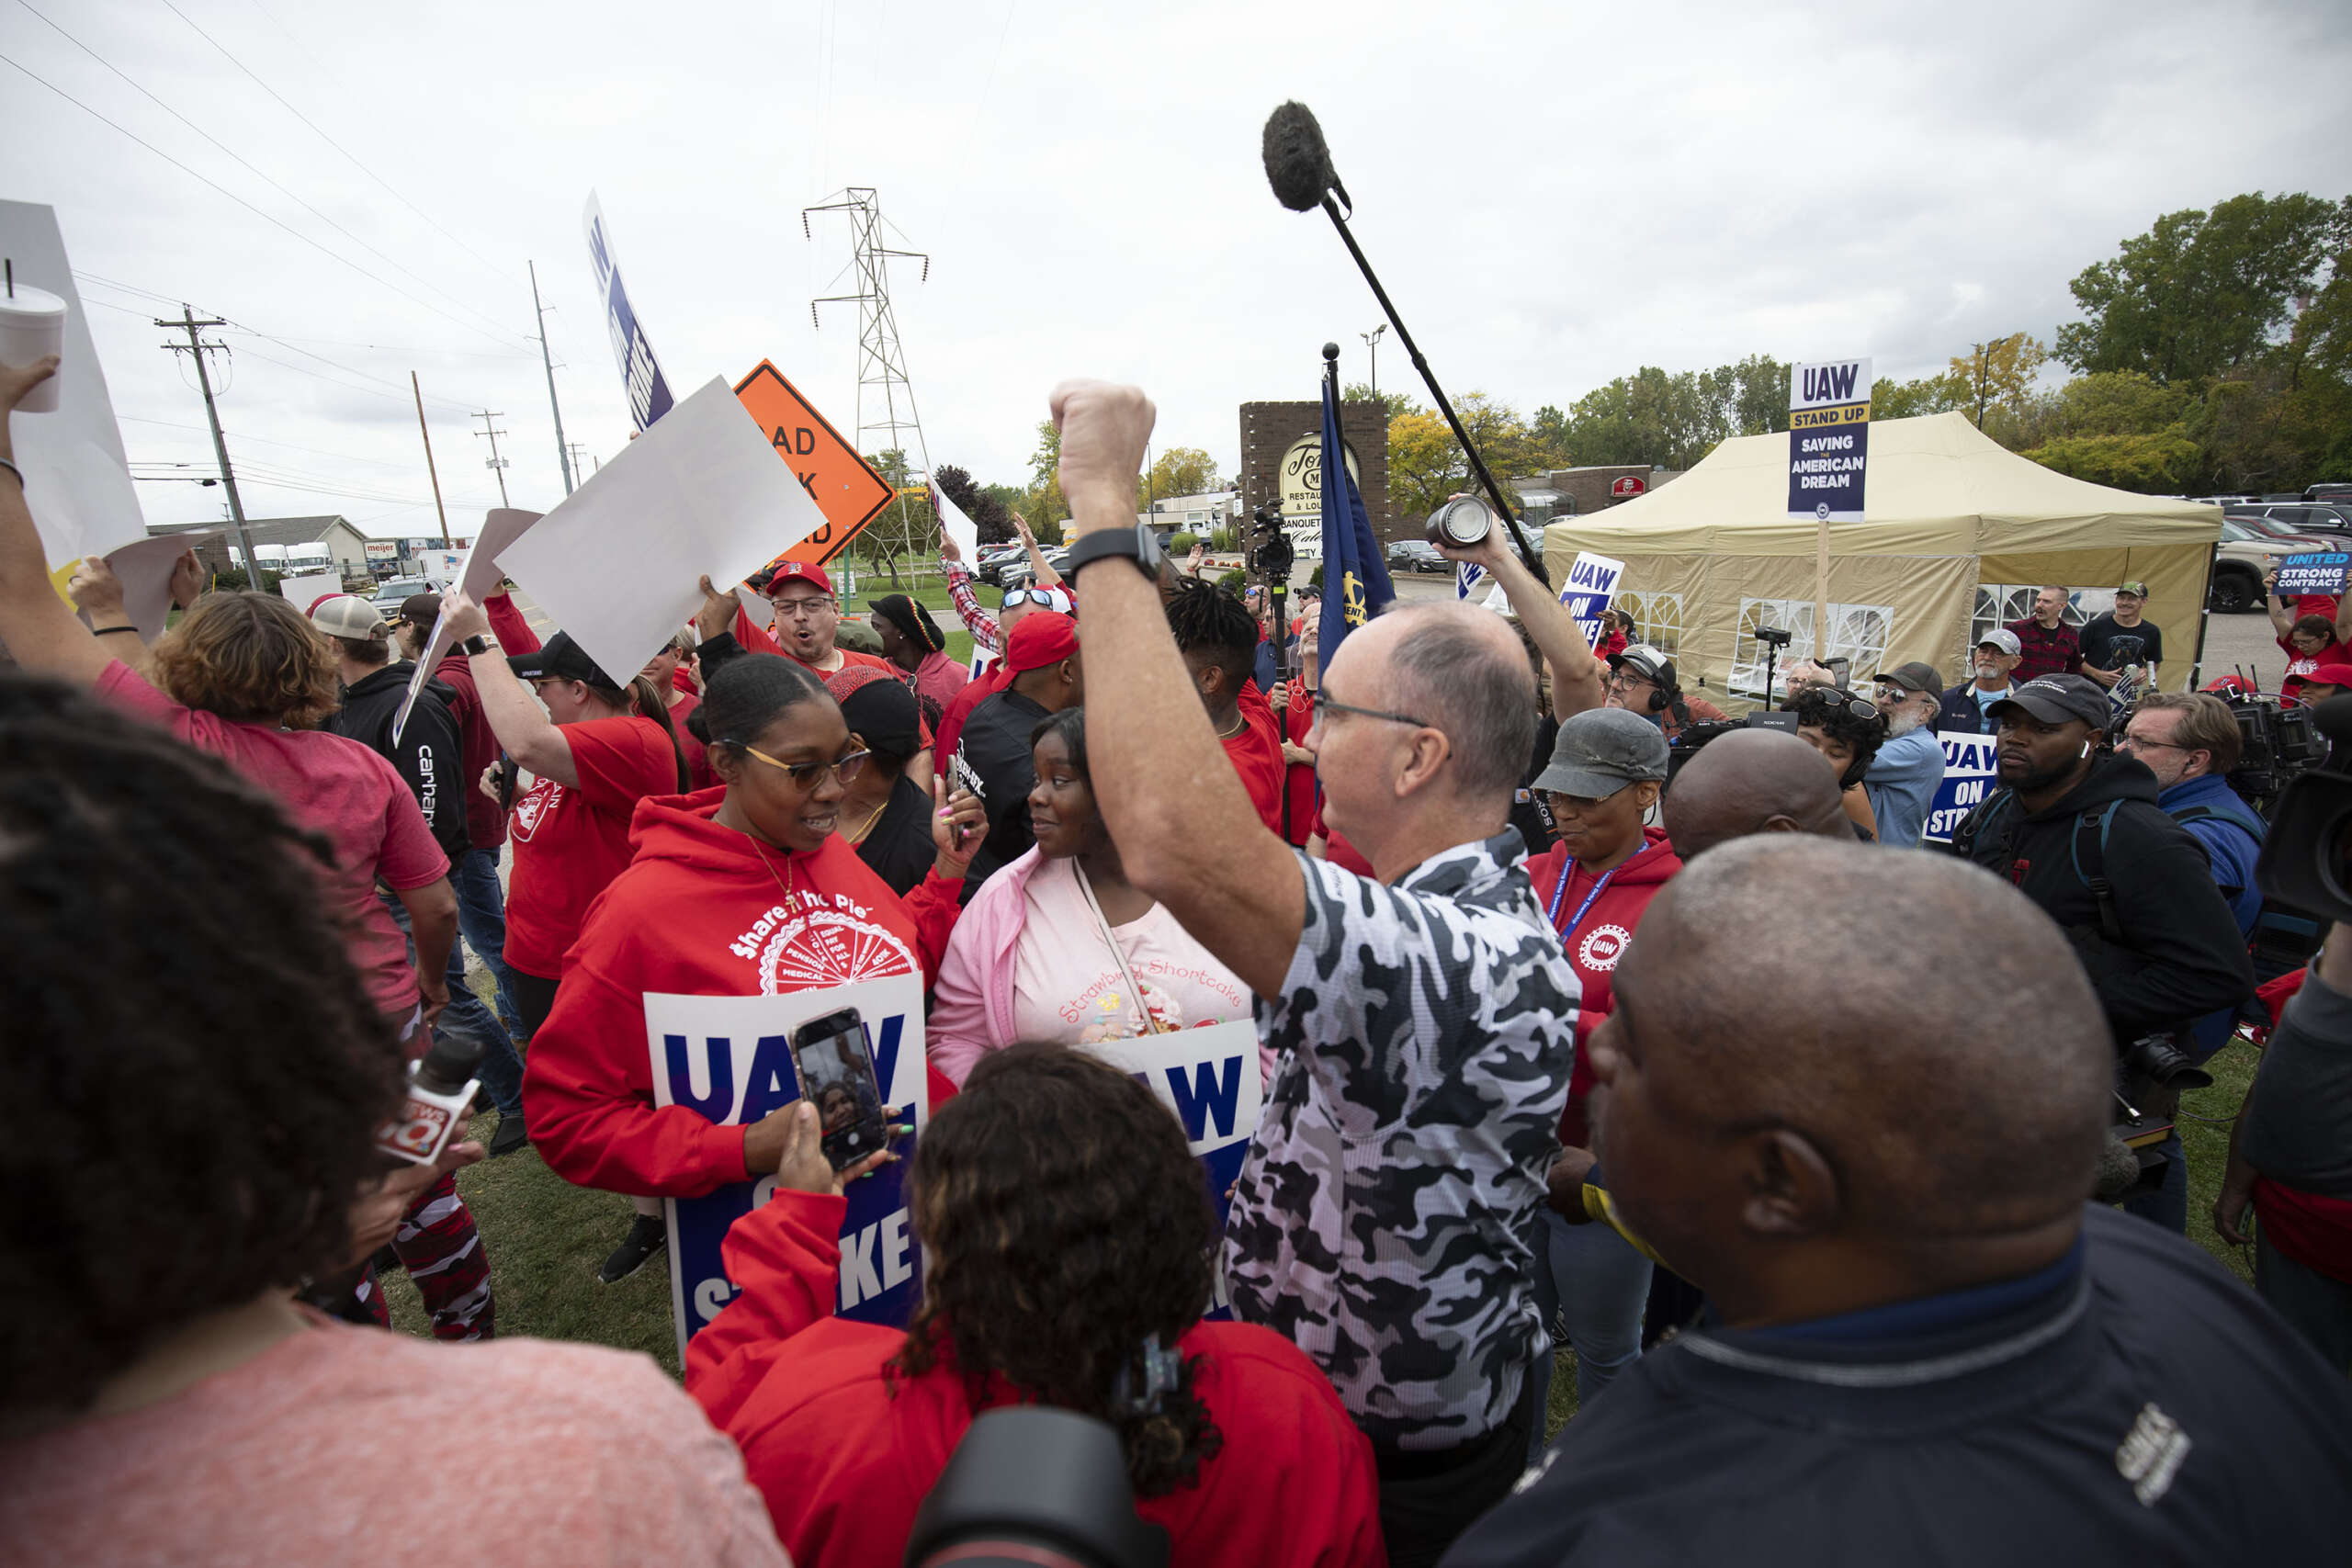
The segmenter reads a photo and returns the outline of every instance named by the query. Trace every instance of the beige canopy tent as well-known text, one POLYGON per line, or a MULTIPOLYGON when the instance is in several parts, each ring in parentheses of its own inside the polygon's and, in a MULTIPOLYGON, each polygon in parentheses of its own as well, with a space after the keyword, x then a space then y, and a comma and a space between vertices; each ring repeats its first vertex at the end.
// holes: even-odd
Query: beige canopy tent
POLYGON ((2181 690, 2188 679, 2221 515, 2219 507, 2139 495, 2065 477, 2007 451, 1957 412, 1871 423, 1864 522, 1822 525, 1787 516, 1789 440, 1784 433, 1727 440, 1682 477, 1642 498, 1589 516, 1555 521, 1545 529, 1546 566, 1558 583, 1580 549, 1624 561, 1615 604, 1634 615, 1638 634, 1675 657, 1682 687, 1737 712, 1760 695, 1765 647, 1756 629, 1777 626, 1794 634, 1778 661, 1815 657, 1816 603, 1826 601, 1830 624, 1825 657, 1848 656, 1856 682, 1903 662, 1925 660, 1957 684, 1978 631, 2028 613, 2033 591, 2045 583, 2107 592, 2124 581, 2145 581, 2151 592, 2144 615, 2166 635, 2160 684, 2181 690), (1826 532, 1826 573, 1819 551, 1826 532))

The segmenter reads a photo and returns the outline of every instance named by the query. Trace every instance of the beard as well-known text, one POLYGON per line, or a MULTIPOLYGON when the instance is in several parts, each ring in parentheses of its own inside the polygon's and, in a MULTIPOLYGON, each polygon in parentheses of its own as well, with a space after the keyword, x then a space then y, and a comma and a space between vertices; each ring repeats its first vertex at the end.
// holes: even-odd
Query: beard
POLYGON ((1900 738, 1921 728, 1928 722, 1928 716, 1914 711, 1905 713, 1899 712, 1889 719, 1889 739, 1900 738))

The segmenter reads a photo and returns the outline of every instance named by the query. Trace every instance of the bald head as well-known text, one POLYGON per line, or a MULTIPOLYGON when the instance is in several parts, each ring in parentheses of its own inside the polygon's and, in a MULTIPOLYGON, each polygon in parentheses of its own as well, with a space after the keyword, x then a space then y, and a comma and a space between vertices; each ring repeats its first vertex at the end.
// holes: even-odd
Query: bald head
MULTIPOLYGON (((1813 1223, 1851 1245, 1896 1247, 2003 1235, 2064 1219, 2090 1194, 2107 1120, 2113 1056, 2103 1012, 2063 932, 2030 901, 1994 876, 1962 862, 1791 835, 1759 835, 1724 845, 1687 867, 1651 904, 1614 979, 1619 1018, 1651 1092, 1714 1127, 1775 1127, 1812 1146, 1832 1179, 1813 1223)), ((1739 1176, 1722 1172, 1716 1201, 1737 1208, 1739 1176)), ((1604 1158, 1615 1165, 1615 1123, 1604 1122, 1604 1158)))
POLYGON ((1809 833, 1850 841, 1853 836, 1841 809, 1837 773, 1814 748, 1784 730, 1742 728, 1717 737, 1678 770, 1662 801, 1663 822, 1678 855, 1687 862, 1717 844, 1755 834, 1809 833))
POLYGON ((1456 792, 1464 800, 1511 794, 1526 769, 1534 745, 1537 720, 1535 683, 1526 657, 1509 624, 1491 612, 1454 601, 1422 601, 1398 605, 1347 636, 1330 672, 1353 693, 1369 672, 1388 706, 1419 719, 1446 734, 1456 792))

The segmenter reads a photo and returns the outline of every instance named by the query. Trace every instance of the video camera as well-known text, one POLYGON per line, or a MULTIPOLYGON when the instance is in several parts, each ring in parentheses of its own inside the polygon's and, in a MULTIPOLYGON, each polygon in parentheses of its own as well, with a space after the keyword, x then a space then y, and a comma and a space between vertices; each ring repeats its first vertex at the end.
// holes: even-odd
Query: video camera
POLYGON ((1775 729, 1794 735, 1798 727, 1796 713, 1767 709, 1758 709, 1739 719, 1701 721, 1685 726, 1668 740, 1668 786, 1682 766, 1708 743, 1721 736, 1740 729, 1775 729))
POLYGON ((1139 1519, 1118 1435, 1109 1425, 1089 1416, 1046 1406, 1022 1405, 993 1408, 977 1416, 915 1517, 903 1561, 910 1565, 967 1564, 971 1568, 1165 1568, 1170 1554, 1166 1531, 1139 1519))
POLYGON ((1286 584, 1295 561, 1295 551, 1283 523, 1282 513, 1277 504, 1271 502, 1259 504, 1251 513, 1252 524, 1248 558, 1250 570, 1275 582, 1286 584))
POLYGON ((2241 743, 2240 764, 2226 776, 2231 788, 2268 818, 2278 808, 2290 784, 2327 760, 2329 744, 2317 724, 2314 708, 2286 705, 2279 698, 2237 694, 2227 697, 2238 726, 2241 743))
POLYGON ((2312 708, 2281 709, 2267 702, 2234 705, 2247 746, 2247 761, 2229 781, 2245 793, 2238 778, 2254 765, 2253 724, 2262 726, 2263 764, 2276 782, 2277 796, 2256 866, 2256 882, 2266 898, 2307 913, 2320 920, 2352 921, 2352 760, 2342 742, 2352 738, 2352 695, 2338 695, 2312 708), (2269 710, 2260 720, 2249 720, 2250 706, 2269 710))

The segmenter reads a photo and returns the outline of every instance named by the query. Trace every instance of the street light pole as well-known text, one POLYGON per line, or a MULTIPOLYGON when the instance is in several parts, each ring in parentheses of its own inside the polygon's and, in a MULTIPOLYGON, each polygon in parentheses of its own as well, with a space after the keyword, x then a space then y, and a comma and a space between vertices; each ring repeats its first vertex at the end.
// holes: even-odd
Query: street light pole
POLYGON ((1371 355, 1371 378, 1370 384, 1373 396, 1377 400, 1376 344, 1386 330, 1386 322, 1382 322, 1370 333, 1359 334, 1366 343, 1371 355))

